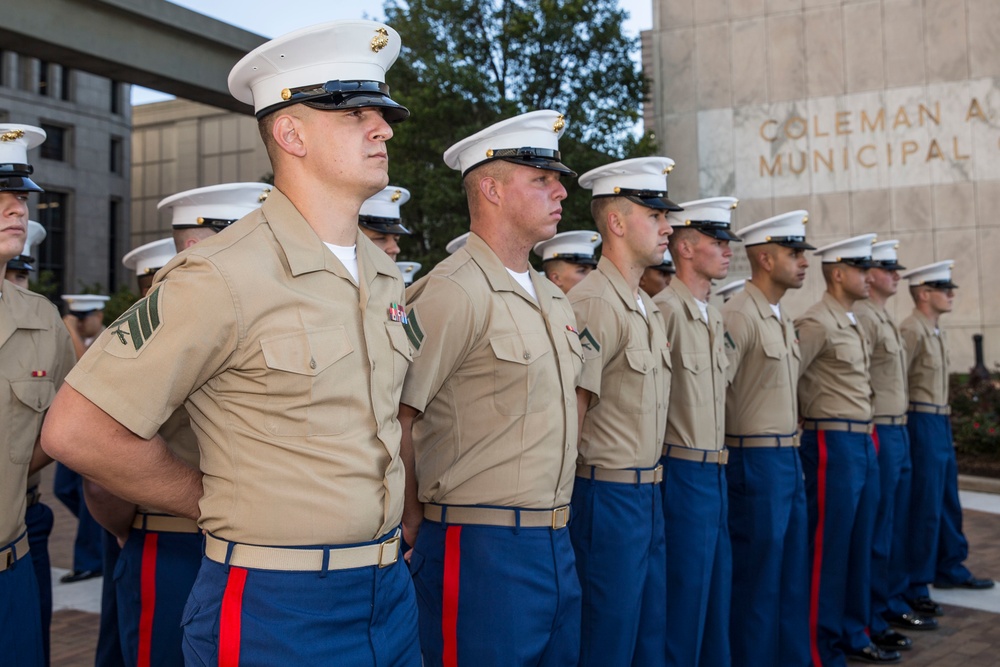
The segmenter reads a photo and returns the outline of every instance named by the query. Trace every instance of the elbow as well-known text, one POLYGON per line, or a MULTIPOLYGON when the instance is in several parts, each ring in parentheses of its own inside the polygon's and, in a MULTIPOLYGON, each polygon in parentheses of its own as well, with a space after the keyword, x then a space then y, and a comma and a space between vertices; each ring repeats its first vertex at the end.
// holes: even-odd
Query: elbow
POLYGON ((72 458, 74 441, 78 442, 78 437, 74 438, 73 420, 67 405, 67 389, 72 390, 65 386, 58 392, 44 419, 41 432, 40 443, 43 451, 50 457, 71 466, 69 459, 72 458))

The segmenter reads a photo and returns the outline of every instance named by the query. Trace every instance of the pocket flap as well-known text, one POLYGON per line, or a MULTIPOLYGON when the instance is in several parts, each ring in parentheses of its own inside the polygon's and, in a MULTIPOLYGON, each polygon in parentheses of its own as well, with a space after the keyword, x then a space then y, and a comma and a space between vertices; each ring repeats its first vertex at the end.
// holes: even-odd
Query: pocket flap
POLYGON ((413 352, 408 339, 402 325, 394 322, 386 322, 385 324, 390 341, 394 349, 408 359, 412 361, 413 357, 413 352))
POLYGON ((537 359, 551 351, 547 334, 509 334, 491 338, 490 343, 496 358, 500 360, 526 365, 534 363, 537 359))
POLYGON ((650 351, 641 349, 626 349, 626 356, 629 366, 635 371, 642 374, 647 374, 653 369, 653 356, 650 351))
POLYGON ((260 340, 266 364, 269 368, 308 376, 315 376, 336 362, 352 352, 353 348, 343 326, 339 326, 313 330, 294 332, 260 340))
POLYGON ((765 355, 766 356, 773 359, 781 359, 785 357, 787 353, 787 348, 783 342, 771 341, 773 342, 764 343, 762 347, 765 355))
POLYGON ((10 385, 13 393, 22 404, 35 411, 41 413, 48 409, 55 395, 55 386, 50 378, 38 378, 36 379, 24 379, 11 381, 10 385))
POLYGON ((708 369, 710 364, 710 355, 706 353, 685 352, 681 354, 682 365, 685 369, 694 373, 698 373, 708 369))

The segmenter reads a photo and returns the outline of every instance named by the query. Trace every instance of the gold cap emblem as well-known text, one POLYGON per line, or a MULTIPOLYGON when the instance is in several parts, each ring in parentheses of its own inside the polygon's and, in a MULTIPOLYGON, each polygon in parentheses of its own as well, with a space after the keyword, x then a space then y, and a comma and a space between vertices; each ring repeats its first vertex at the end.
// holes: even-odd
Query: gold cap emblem
POLYGON ((665 168, 662 173, 665 175, 671 173, 673 169, 673 165, 670 165, 665 168))
POLYGON ((619 194, 621 192, 621 188, 616 186, 613 190, 615 194, 619 194))
POLYGON ((492 158, 494 154, 494 152, 492 149, 488 149, 486 152, 486 157, 488 158, 492 158))
POLYGON ((553 126, 553 131, 557 133, 563 129, 565 125, 564 115, 559 114, 553 126))
POLYGON ((731 210, 732 210, 736 209, 738 205, 738 201, 734 201, 732 205, 731 206, 731 210))
POLYGON ((264 188, 258 197, 258 202, 263 203, 268 197, 271 191, 271 188, 264 188))
POLYGON ((591 238, 591 243, 595 242, 599 239, 599 235, 598 234, 594 234, 591 238))
POLYGON ((809 220, 808 216, 803 216, 802 223, 803 225, 807 224, 809 220))
POLYGON ((286 101, 290 99, 292 95, 291 91, 287 88, 283 88, 280 94, 282 100, 286 101))
POLYGON ((374 53, 378 53, 382 49, 388 45, 389 39, 387 30, 383 27, 376 28, 376 34, 371 40, 370 45, 371 49, 374 53))
POLYGON ((196 221, 196 223, 200 225, 205 224, 205 219, 202 217, 198 217, 196 221))
POLYGON ((3 133, 0 137, 0 141, 7 142, 16 140, 24 137, 25 132, 21 129, 15 129, 3 133))
POLYGON ((402 195, 401 191, 398 189, 392 194, 391 199, 392 202, 396 202, 400 199, 402 195))

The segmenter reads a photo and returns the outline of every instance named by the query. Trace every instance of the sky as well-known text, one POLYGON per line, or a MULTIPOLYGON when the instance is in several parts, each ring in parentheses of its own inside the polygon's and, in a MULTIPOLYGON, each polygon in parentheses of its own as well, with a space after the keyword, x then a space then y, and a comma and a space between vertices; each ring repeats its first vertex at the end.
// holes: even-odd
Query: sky
MULTIPOLYGON (((267 37, 275 37, 305 26, 338 19, 370 18, 377 20, 383 20, 383 0, 280 0, 277 4, 271 0, 169 0, 173 3, 267 37)), ((652 26, 652 0, 619 0, 619 4, 630 14, 630 18, 625 24, 625 33, 635 36, 652 26)), ((172 98, 167 95, 133 85, 132 104, 142 104, 172 98)), ((637 61, 640 54, 635 54, 637 61)))

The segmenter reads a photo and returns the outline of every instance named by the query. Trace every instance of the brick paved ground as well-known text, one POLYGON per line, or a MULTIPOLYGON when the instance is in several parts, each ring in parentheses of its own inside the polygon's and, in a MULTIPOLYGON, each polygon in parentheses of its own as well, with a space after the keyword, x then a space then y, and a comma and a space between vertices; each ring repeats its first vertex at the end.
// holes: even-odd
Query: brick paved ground
MULTIPOLYGON (((913 667, 993 667, 1000 664, 1000 614, 946 605, 946 615, 940 619, 941 627, 937 632, 913 633, 915 647, 904 654, 903 664, 913 667)), ((99 615, 73 610, 64 610, 54 613, 51 638, 53 667, 92 667, 99 615)), ((1000 578, 1000 515, 965 510, 965 531, 972 547, 968 566, 979 576, 1000 578)), ((54 510, 56 517, 50 549, 53 566, 68 569, 71 565, 75 519, 51 494, 51 466, 47 471, 42 486, 46 501, 54 510)))

